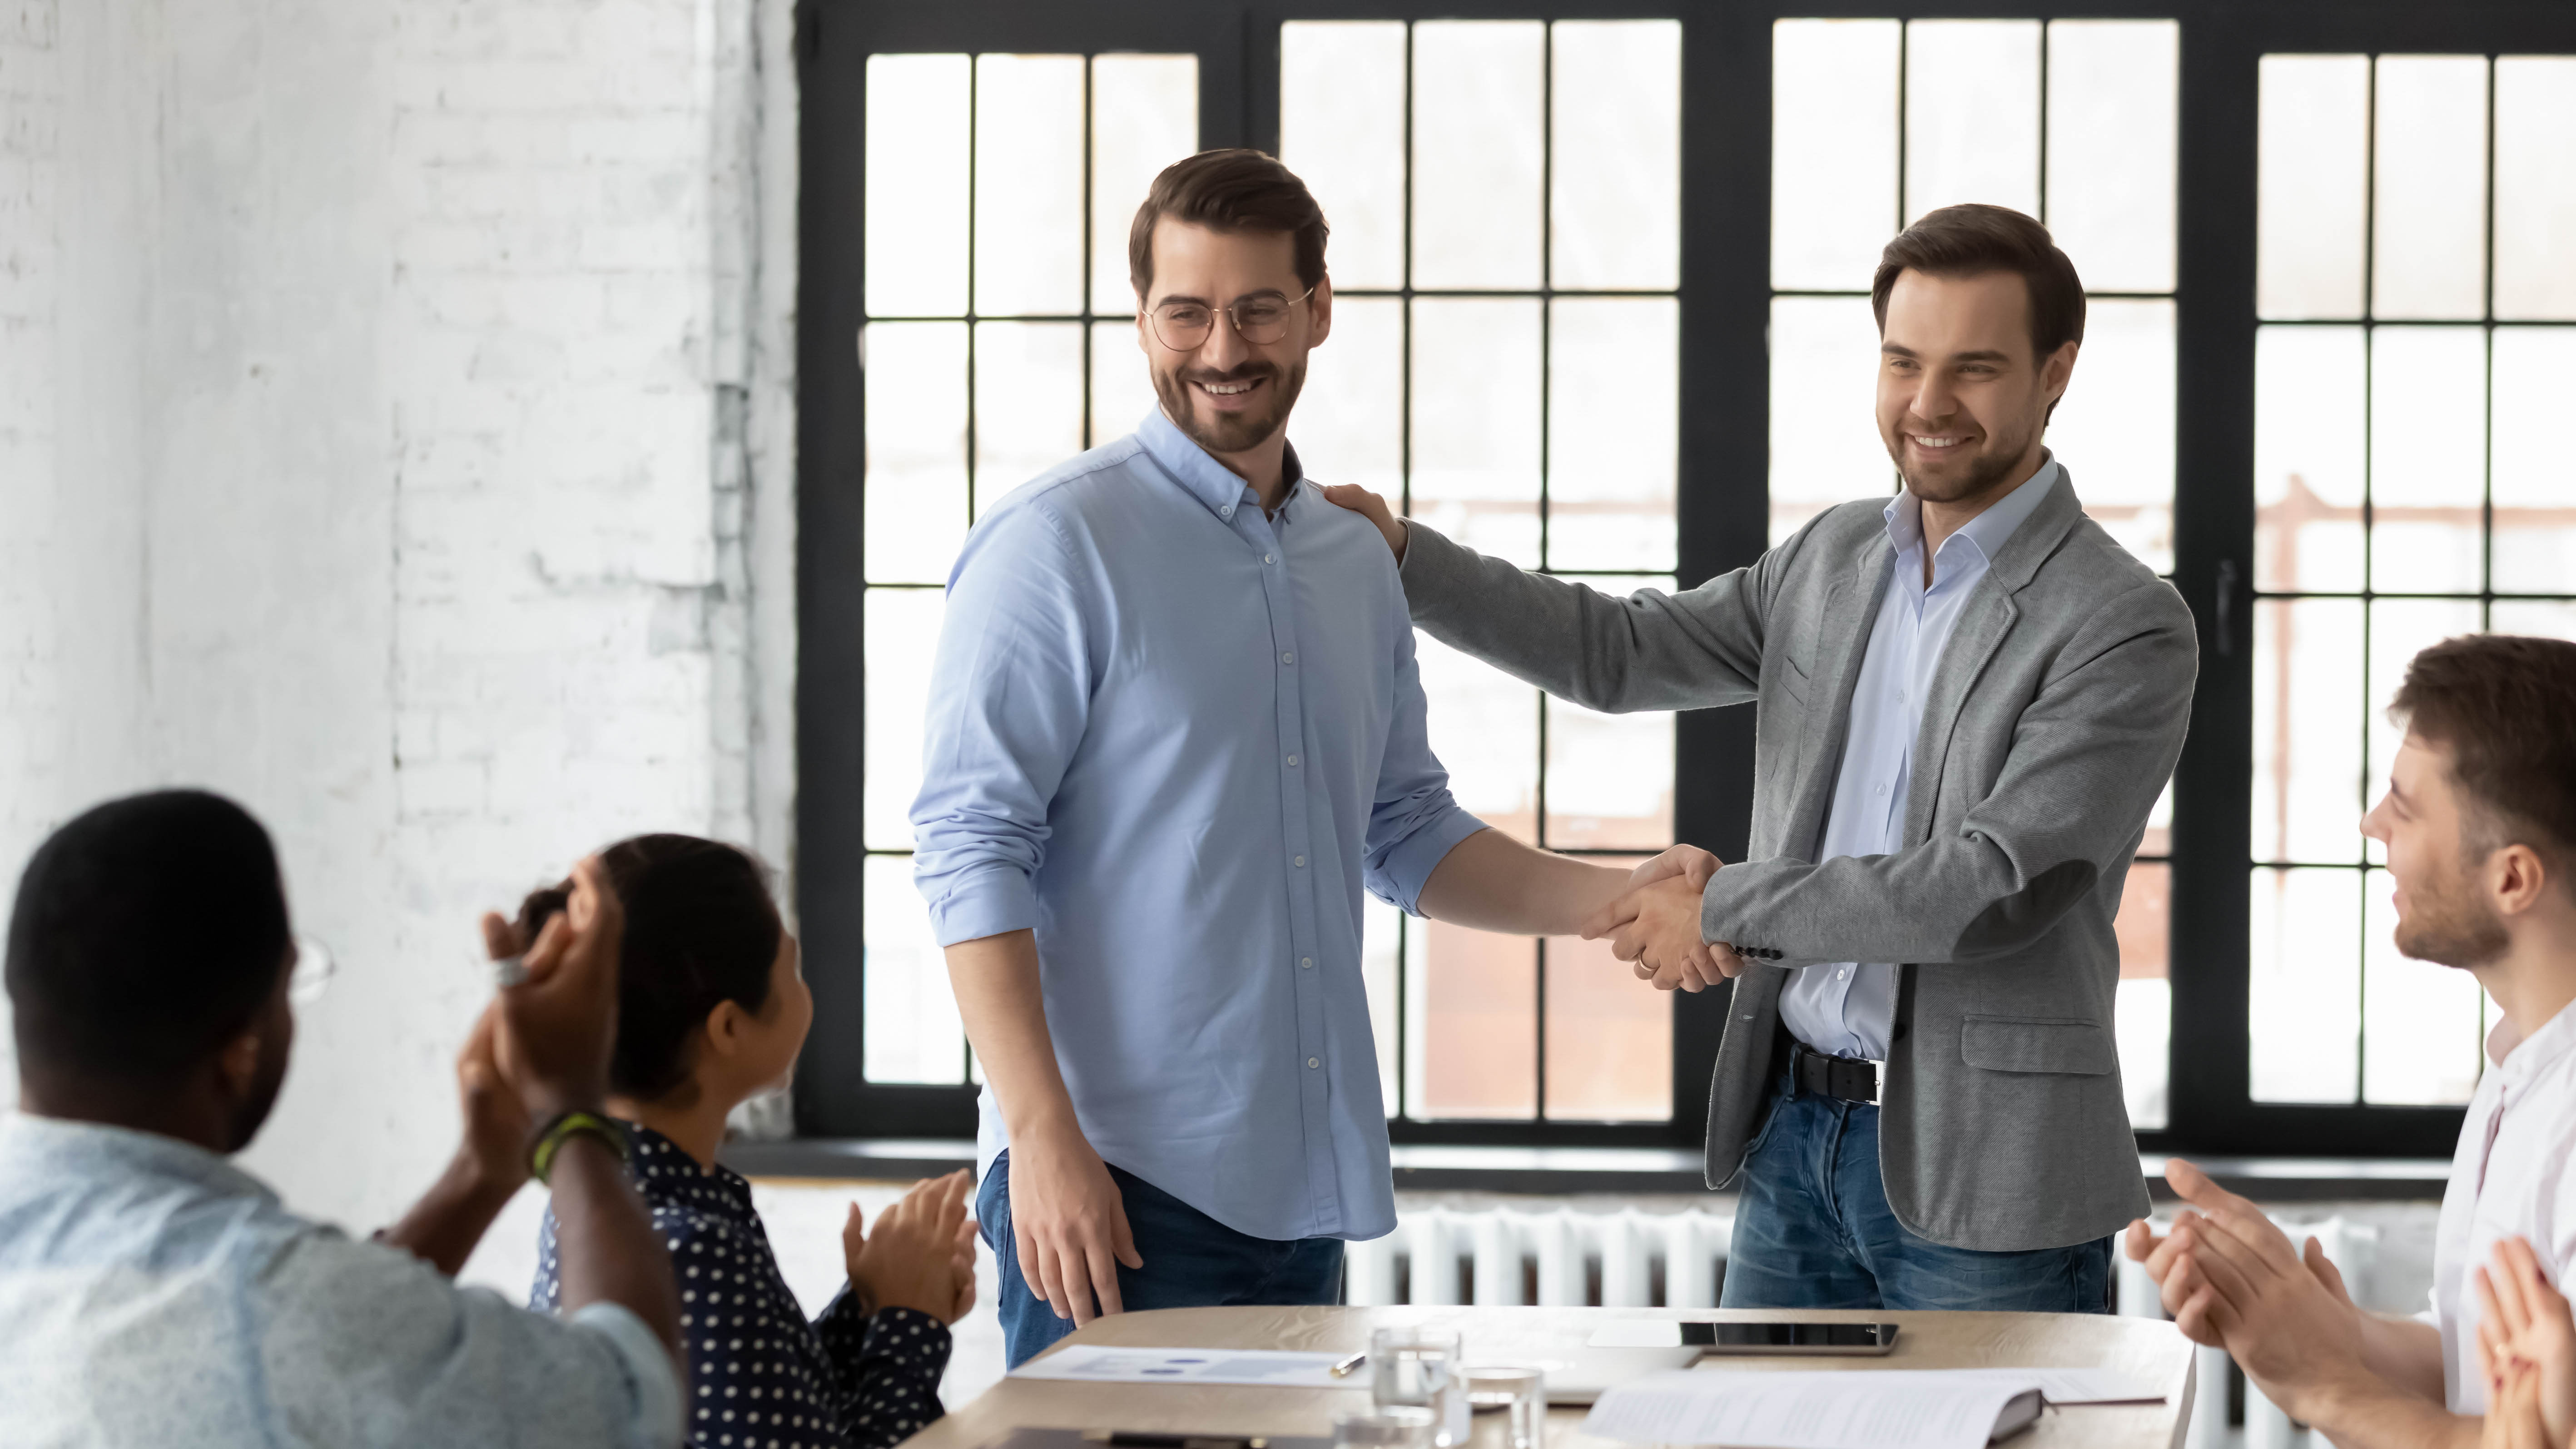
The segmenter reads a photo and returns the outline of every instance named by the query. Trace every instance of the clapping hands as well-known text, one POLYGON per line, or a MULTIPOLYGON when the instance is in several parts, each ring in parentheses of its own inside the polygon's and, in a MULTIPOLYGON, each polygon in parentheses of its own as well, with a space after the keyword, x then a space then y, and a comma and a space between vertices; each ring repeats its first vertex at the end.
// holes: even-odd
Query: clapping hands
POLYGON ((1587 920, 1581 929, 1584 940, 1610 938, 1614 956, 1635 963, 1636 975, 1661 990, 1699 991, 1740 974, 1744 963, 1729 946, 1701 939, 1701 895, 1723 862, 1714 855, 1695 846, 1678 845, 1635 868, 1628 893, 1587 920))
POLYGON ((861 1209, 853 1202, 843 1234, 846 1267, 852 1287, 870 1313, 891 1307, 912 1308, 952 1325, 971 1311, 975 1298, 975 1222, 965 1213, 973 1183, 970 1173, 963 1170, 921 1182, 879 1216, 872 1233, 865 1226, 861 1209))
POLYGON ((2487 1449, 2567 1449, 2576 1434, 2576 1326, 2568 1300, 2551 1286, 2527 1240, 2511 1236, 2496 1244, 2492 1267, 2476 1270, 2475 1283, 2480 1302, 2479 1357, 2488 1388, 2488 1410, 2483 1442, 2487 1449))

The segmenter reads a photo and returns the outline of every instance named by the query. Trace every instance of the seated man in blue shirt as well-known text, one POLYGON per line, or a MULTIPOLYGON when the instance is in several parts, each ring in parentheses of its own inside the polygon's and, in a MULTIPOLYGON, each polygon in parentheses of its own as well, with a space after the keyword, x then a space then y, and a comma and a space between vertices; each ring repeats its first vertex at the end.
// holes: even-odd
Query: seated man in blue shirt
POLYGON ((452 1167, 382 1243, 361 1243, 287 1212, 267 1188, 226 1161, 257 1133, 283 1082, 295 1027, 287 989, 296 958, 277 861, 265 830, 236 804, 198 791, 164 791, 106 803, 56 831, 27 864, 10 924, 5 971, 20 1069, 21 1110, 0 1122, 0 1443, 54 1446, 403 1446, 408 1449, 678 1445, 682 1434, 677 1295, 668 1256, 621 1168, 622 1143, 598 1125, 614 1028, 621 912, 595 861, 583 862, 570 911, 522 957, 525 977, 486 1012, 459 1064, 468 1128, 452 1167), (569 1320, 529 1313, 450 1279, 533 1162, 552 1184, 569 1320))
MULTIPOLYGON (((1323 501, 1284 434, 1313 350, 1331 330, 1323 215, 1302 183, 1270 156, 1234 149, 1189 157, 1158 176, 1130 231, 1140 345, 1160 403, 1133 434, 1074 459, 1017 490, 978 522, 953 572, 931 691, 923 789, 914 807, 918 877, 987 1086, 982 1098, 981 1228, 1002 1263, 999 1313, 1015 1366, 1101 1311, 1228 1303, 1334 1303, 1344 1242, 1394 1228, 1388 1137, 1361 968, 1361 892, 1474 930, 1565 935, 1627 890, 1631 874, 1520 846, 1460 809, 1428 744, 1412 627, 1392 557, 1367 521, 1323 501)), ((1659 871, 1709 869, 1697 855, 1659 871)))

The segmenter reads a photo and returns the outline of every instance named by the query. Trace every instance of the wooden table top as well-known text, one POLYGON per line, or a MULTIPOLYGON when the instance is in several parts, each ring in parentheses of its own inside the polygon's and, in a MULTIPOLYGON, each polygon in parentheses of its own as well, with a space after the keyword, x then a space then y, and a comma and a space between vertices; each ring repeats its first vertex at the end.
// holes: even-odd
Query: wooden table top
MULTIPOLYGON (((1215 1307, 1137 1312, 1096 1320, 1065 1342, 1114 1347, 1259 1348, 1352 1354, 1366 1349, 1374 1327, 1434 1322, 1458 1329, 1468 1361, 1500 1362, 1564 1354, 1582 1346, 1603 1322, 1621 1319, 1682 1319, 1893 1321, 1904 1326, 1895 1351, 1884 1357, 1713 1357, 1701 1360, 1700 1371, 2080 1367, 2114 1369, 2165 1388, 2158 1404, 2077 1406, 2050 1410, 2015 1449, 2180 1449, 2194 1391, 2192 1346, 2170 1323, 2136 1318, 2060 1314, 1485 1307, 1215 1307)), ((1212 1385, 1125 1385, 1008 1378, 910 1439, 910 1449, 983 1449, 1019 1427, 1330 1436, 1332 1414, 1366 1403, 1364 1391, 1212 1385)), ((1547 1449, 1610 1449, 1610 1442, 1581 1433, 1583 1409, 1559 1408, 1550 1412, 1547 1449)), ((1480 1414, 1471 1449, 1499 1449, 1500 1417, 1480 1414)))

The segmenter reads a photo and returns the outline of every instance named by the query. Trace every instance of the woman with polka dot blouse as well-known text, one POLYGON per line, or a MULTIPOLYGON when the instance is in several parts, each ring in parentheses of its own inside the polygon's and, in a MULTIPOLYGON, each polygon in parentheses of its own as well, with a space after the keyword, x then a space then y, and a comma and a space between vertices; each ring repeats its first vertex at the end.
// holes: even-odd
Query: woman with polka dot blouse
MULTIPOLYGON (((682 1297, 681 1331, 690 1359, 690 1442, 705 1449, 883 1449, 942 1416, 937 1387, 952 1347, 948 1327, 972 1307, 975 1224, 965 1216, 970 1181, 964 1172, 921 1183, 866 1231, 855 1204, 843 1236, 849 1283, 810 1324, 780 1275, 745 1179, 714 1162, 732 1108, 785 1082, 812 1021, 812 997, 800 974, 797 941, 784 930, 759 865, 739 849, 682 835, 649 835, 616 844, 600 856, 627 914, 609 1109, 631 1126, 630 1171, 671 1254, 682 1297)), ((557 1299, 556 1223, 548 1212, 530 1307, 552 1311, 557 1299)), ((565 903, 564 887, 532 893, 516 924, 527 940, 565 903)))

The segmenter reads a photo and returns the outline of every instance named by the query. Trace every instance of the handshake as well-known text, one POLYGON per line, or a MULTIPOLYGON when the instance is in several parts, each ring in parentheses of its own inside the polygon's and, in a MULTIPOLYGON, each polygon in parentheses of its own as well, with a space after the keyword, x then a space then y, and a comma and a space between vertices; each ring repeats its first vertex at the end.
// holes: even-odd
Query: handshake
POLYGON ((1679 989, 1695 993, 1741 974, 1745 964, 1729 944, 1703 941, 1701 925, 1702 891, 1723 863, 1714 854, 1694 846, 1676 845, 1635 868, 1630 877, 1627 892, 1589 917, 1580 928, 1583 940, 1609 938, 1614 956, 1634 964, 1637 976, 1664 991, 1679 989))

